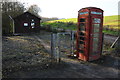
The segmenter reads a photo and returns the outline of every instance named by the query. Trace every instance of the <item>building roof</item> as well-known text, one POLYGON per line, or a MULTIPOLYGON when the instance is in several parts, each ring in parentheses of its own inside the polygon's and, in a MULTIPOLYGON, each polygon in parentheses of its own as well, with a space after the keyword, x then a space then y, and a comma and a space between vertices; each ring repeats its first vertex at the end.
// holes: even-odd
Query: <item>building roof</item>
POLYGON ((24 12, 24 13, 17 16, 12 19, 15 19, 25 14, 29 14, 36 17, 37 18, 41 20, 42 19, 38 16, 31 13, 27 11, 28 12, 24 12))

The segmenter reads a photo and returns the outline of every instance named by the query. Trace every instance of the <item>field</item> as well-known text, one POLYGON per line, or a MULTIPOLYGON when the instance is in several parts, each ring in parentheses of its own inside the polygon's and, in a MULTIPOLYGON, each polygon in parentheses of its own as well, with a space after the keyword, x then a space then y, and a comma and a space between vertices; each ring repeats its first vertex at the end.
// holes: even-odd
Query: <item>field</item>
POLYGON ((104 19, 104 25, 118 25, 119 21, 120 22, 119 18, 120 20, 120 15, 116 15, 112 16, 105 16, 104 19))
POLYGON ((59 20, 47 21, 52 23, 55 22, 70 22, 77 23, 77 18, 71 18, 67 19, 63 19, 59 20))
MULTIPOLYGON (((119 21, 120 22, 119 18, 120 20, 120 15, 114 15, 112 16, 104 16, 104 25, 118 25, 119 21)), ((77 18, 68 18, 70 19, 66 19, 56 20, 50 21, 48 21, 53 23, 54 22, 70 22, 77 23, 77 18)))
MULTIPOLYGON (((52 29, 56 29, 60 28, 58 29, 71 30, 76 30, 77 28, 77 18, 71 18, 67 19, 55 20, 42 23, 42 24, 44 27, 48 27, 52 29)), ((118 24, 119 24, 120 20, 119 19, 120 15, 114 15, 112 16, 104 16, 104 22, 103 26, 104 24, 103 28, 103 32, 106 34, 114 35, 117 36, 118 34, 118 30, 120 30, 120 28, 118 24)))

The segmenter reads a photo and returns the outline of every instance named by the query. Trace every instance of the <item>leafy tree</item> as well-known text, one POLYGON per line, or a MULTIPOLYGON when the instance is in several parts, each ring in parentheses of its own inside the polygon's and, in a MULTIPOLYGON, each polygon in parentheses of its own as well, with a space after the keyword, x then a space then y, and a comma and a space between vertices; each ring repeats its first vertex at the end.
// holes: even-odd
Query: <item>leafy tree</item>
POLYGON ((12 27, 13 24, 11 22, 13 21, 10 19, 17 16, 21 14, 25 11, 25 8, 23 4, 17 1, 18 2, 11 2, 7 0, 3 0, 0 4, 2 13, 2 30, 3 34, 8 34, 13 32, 13 27, 12 29, 13 25, 12 27), (12 18, 10 18, 10 17, 11 17, 12 18))

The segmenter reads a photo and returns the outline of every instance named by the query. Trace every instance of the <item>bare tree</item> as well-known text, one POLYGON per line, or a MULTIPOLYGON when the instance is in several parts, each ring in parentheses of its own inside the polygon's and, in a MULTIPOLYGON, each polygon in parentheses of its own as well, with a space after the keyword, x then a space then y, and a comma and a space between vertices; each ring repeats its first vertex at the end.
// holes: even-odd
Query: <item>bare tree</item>
POLYGON ((41 9, 36 5, 31 5, 28 9, 29 12, 35 15, 39 16, 39 14, 37 13, 41 12, 41 9))

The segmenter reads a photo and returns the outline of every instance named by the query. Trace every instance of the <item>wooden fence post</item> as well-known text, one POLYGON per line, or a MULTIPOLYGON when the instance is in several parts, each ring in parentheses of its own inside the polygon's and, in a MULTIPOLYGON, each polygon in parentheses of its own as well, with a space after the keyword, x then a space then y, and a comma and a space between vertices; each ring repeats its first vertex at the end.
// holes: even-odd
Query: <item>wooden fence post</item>
POLYGON ((111 46, 110 48, 113 48, 116 43, 119 39, 120 37, 118 36, 111 46))

